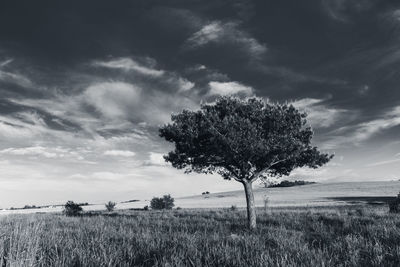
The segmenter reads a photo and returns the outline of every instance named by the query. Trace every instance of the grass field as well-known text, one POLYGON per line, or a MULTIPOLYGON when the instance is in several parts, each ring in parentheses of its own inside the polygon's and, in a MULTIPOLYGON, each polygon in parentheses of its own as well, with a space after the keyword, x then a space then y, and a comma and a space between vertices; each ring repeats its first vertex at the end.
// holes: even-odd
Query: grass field
POLYGON ((79 217, 66 217, 60 214, 37 214, 0 216, 0 266, 178 266, 400 266, 400 216, 387 213, 387 207, 348 206, 331 208, 274 208, 267 211, 258 210, 258 229, 253 232, 246 231, 246 215, 244 210, 232 211, 228 209, 204 210, 176 210, 163 212, 149 211, 119 211, 115 213, 92 213, 79 217))

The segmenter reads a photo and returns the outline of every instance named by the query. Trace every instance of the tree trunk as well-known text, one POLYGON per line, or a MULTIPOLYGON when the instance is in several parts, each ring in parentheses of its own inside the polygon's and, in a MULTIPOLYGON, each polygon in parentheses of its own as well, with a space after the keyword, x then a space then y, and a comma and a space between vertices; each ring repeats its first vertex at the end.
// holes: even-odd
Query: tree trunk
POLYGON ((248 226, 250 230, 252 230, 256 228, 256 213, 255 204, 252 186, 252 182, 250 181, 244 181, 242 182, 244 186, 247 204, 248 225, 248 226))

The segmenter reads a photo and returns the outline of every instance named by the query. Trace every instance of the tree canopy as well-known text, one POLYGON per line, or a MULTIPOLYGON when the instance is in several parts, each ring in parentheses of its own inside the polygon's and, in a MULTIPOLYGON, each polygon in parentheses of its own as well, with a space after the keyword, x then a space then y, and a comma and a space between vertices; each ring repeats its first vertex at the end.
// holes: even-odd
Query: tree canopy
POLYGON ((244 100, 233 97, 222 97, 212 104, 203 104, 198 111, 185 110, 178 114, 171 116, 172 123, 164 125, 159 131, 161 137, 175 144, 175 149, 165 156, 166 161, 171 162, 173 166, 179 169, 184 169, 188 172, 209 173, 218 173, 225 179, 234 179, 240 182, 254 181, 259 178, 267 176, 275 177, 289 174, 294 168, 306 166, 312 168, 317 168, 328 162, 334 156, 319 152, 311 142, 313 134, 311 127, 307 125, 306 114, 299 111, 292 105, 267 103, 259 98, 251 98, 244 100))

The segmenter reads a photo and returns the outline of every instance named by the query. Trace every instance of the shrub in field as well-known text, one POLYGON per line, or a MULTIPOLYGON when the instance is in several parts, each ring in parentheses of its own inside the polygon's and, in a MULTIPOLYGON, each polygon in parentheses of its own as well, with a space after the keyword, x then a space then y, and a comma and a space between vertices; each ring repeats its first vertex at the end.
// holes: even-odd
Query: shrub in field
POLYGON ((107 210, 108 211, 110 212, 114 210, 116 205, 116 203, 111 201, 109 201, 109 202, 105 204, 105 206, 107 210))
POLYGON ((388 203, 389 207, 389 212, 392 213, 400 213, 400 192, 397 197, 397 198, 392 201, 391 201, 388 203))
POLYGON ((144 206, 143 210, 147 211, 148 209, 149 211, 149 206, 147 205, 145 206, 144 206))
POLYGON ((168 194, 169 195, 165 195, 161 198, 154 197, 151 201, 151 203, 150 204, 152 209, 160 210, 163 209, 172 209, 174 206, 174 198, 173 198, 168 194))
POLYGON ((232 211, 237 211, 237 206, 233 205, 230 207, 231 212, 232 211))
POLYGON ((399 205, 400 203, 399 199, 396 199, 388 203, 389 205, 389 212, 392 213, 400 213, 400 209, 399 205))
POLYGON ((83 209, 82 208, 79 204, 75 203, 72 201, 67 201, 67 202, 64 206, 64 208, 63 213, 67 216, 76 216, 80 214, 83 209))

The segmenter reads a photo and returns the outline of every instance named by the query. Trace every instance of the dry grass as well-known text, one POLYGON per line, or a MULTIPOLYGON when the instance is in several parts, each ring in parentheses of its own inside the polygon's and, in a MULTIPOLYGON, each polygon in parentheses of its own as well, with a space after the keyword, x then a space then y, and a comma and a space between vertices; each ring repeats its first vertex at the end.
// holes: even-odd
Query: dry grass
POLYGON ((400 266, 400 215, 387 214, 385 209, 379 208, 355 208, 307 209, 303 208, 289 209, 274 209, 267 214, 259 210, 258 231, 252 232, 245 231, 246 219, 244 210, 184 210, 164 212, 144 211, 131 211, 115 213, 91 214, 91 216, 74 217, 52 214, 18 215, 0 217, 0 266, 171 266, 400 266))

